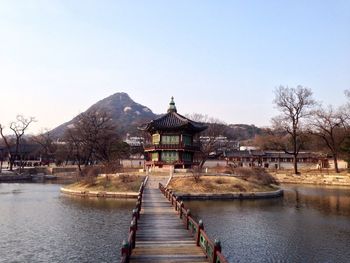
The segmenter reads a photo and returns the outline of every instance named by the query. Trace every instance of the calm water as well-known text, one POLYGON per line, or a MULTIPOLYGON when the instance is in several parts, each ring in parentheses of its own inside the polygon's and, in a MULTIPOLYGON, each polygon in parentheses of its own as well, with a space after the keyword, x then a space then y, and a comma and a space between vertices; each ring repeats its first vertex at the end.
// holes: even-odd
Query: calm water
MULTIPOLYGON (((223 245, 223 250, 230 262, 350 262, 350 189, 340 188, 324 188, 297 186, 287 186, 284 198, 269 200, 243 201, 227 201, 187 202, 193 213, 204 220, 205 227, 211 237, 220 237, 223 245)), ((75 198, 59 195, 59 185, 39 184, 0 184, 0 262, 119 262, 121 240, 127 235, 131 214, 135 201, 117 200, 99 200, 75 198)))
POLYGON ((306 186, 285 186, 285 198, 267 200, 227 201, 193 201, 185 203, 198 218, 203 218, 205 228, 211 237, 220 237, 223 247, 223 252, 228 258, 230 262, 350 262, 350 189, 342 188, 310 187, 306 186))
POLYGON ((120 255, 120 247, 122 239, 126 238, 130 221, 131 211, 136 201, 98 200, 75 198, 60 195, 59 190, 60 186, 49 184, 0 184, 0 262, 118 262, 120 255))

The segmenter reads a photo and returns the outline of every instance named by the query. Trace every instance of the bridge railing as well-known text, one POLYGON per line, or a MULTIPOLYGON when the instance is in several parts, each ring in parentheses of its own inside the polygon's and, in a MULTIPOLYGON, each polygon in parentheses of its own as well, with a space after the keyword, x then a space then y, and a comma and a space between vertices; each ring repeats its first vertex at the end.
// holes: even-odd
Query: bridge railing
POLYGON ((198 223, 191 215, 190 209, 186 209, 183 202, 181 201, 179 197, 175 195, 172 191, 166 188, 159 182, 159 189, 174 207, 178 214, 180 218, 183 222, 186 228, 196 240, 196 245, 201 247, 210 262, 215 263, 226 263, 228 262, 221 252, 221 242, 217 239, 213 242, 208 236, 204 229, 203 221, 200 219, 198 223))
POLYGON ((142 205, 142 197, 145 185, 146 185, 148 179, 148 175, 141 184, 140 188, 139 189, 138 199, 137 200, 135 209, 132 210, 132 219, 130 225, 129 232, 127 240, 123 240, 122 244, 121 253, 121 258, 120 262, 123 263, 128 263, 133 249, 135 248, 136 242, 136 234, 138 227, 138 220, 140 217, 140 213, 142 205))

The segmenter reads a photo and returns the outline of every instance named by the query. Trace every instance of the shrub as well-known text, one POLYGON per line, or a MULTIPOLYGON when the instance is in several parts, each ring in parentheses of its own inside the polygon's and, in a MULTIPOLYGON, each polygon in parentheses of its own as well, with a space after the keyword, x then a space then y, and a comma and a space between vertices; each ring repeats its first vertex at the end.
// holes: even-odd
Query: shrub
POLYGON ((216 178, 214 182, 217 184, 223 184, 227 182, 222 178, 217 178, 217 180, 216 178))
POLYGON ((198 183, 199 183, 201 179, 202 174, 201 167, 193 167, 193 169, 191 171, 193 178, 197 184, 198 183))
POLYGON ((262 185, 265 185, 278 184, 274 177, 267 173, 265 169, 260 167, 247 168, 243 168, 241 167, 239 168, 235 168, 235 171, 234 169, 235 174, 241 176, 243 180, 244 180, 262 185))

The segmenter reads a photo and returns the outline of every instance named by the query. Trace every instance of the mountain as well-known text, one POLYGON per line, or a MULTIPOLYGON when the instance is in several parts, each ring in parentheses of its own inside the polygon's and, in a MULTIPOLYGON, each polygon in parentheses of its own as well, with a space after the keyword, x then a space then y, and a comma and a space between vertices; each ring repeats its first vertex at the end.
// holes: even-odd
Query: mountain
MULTIPOLYGON (((156 118, 160 116, 160 115, 154 113, 147 107, 132 100, 127 93, 121 92, 120 93, 116 93, 106 98, 99 101, 87 109, 85 113, 93 111, 94 112, 98 111, 100 112, 104 111, 109 113, 120 134, 125 136, 127 132, 132 135, 137 135, 137 127, 144 123, 156 118)), ((255 135, 263 133, 263 129, 257 127, 253 125, 239 124, 231 124, 227 125, 224 125, 222 135, 234 140, 240 141, 254 138, 255 135)), ((50 132, 54 138, 61 138, 68 127, 75 122, 79 115, 71 120, 57 127, 50 132)))
MULTIPOLYGON (((113 121, 118 129, 119 132, 123 135, 127 133, 135 133, 138 126, 159 116, 155 114, 147 107, 137 103, 131 99, 127 93, 122 92, 116 93, 106 98, 99 101, 86 110, 86 112, 97 111, 104 111, 110 114, 113 121)), ((61 138, 68 127, 74 123, 79 115, 71 120, 57 127, 50 132, 53 137, 57 138, 61 138)))
POLYGON ((227 128, 228 137, 232 137, 231 138, 239 141, 248 140, 253 138, 257 135, 264 133, 264 129, 262 128, 256 127, 255 125, 239 124, 229 124, 227 128))

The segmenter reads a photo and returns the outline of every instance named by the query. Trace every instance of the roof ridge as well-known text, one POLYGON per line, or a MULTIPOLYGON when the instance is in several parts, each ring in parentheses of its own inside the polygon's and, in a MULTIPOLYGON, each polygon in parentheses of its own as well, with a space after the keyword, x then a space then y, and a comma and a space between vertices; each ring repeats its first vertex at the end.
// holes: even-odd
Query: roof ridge
POLYGON ((190 122, 190 120, 184 116, 176 112, 172 112, 172 113, 177 115, 177 117, 178 117, 184 121, 189 122, 190 122))

